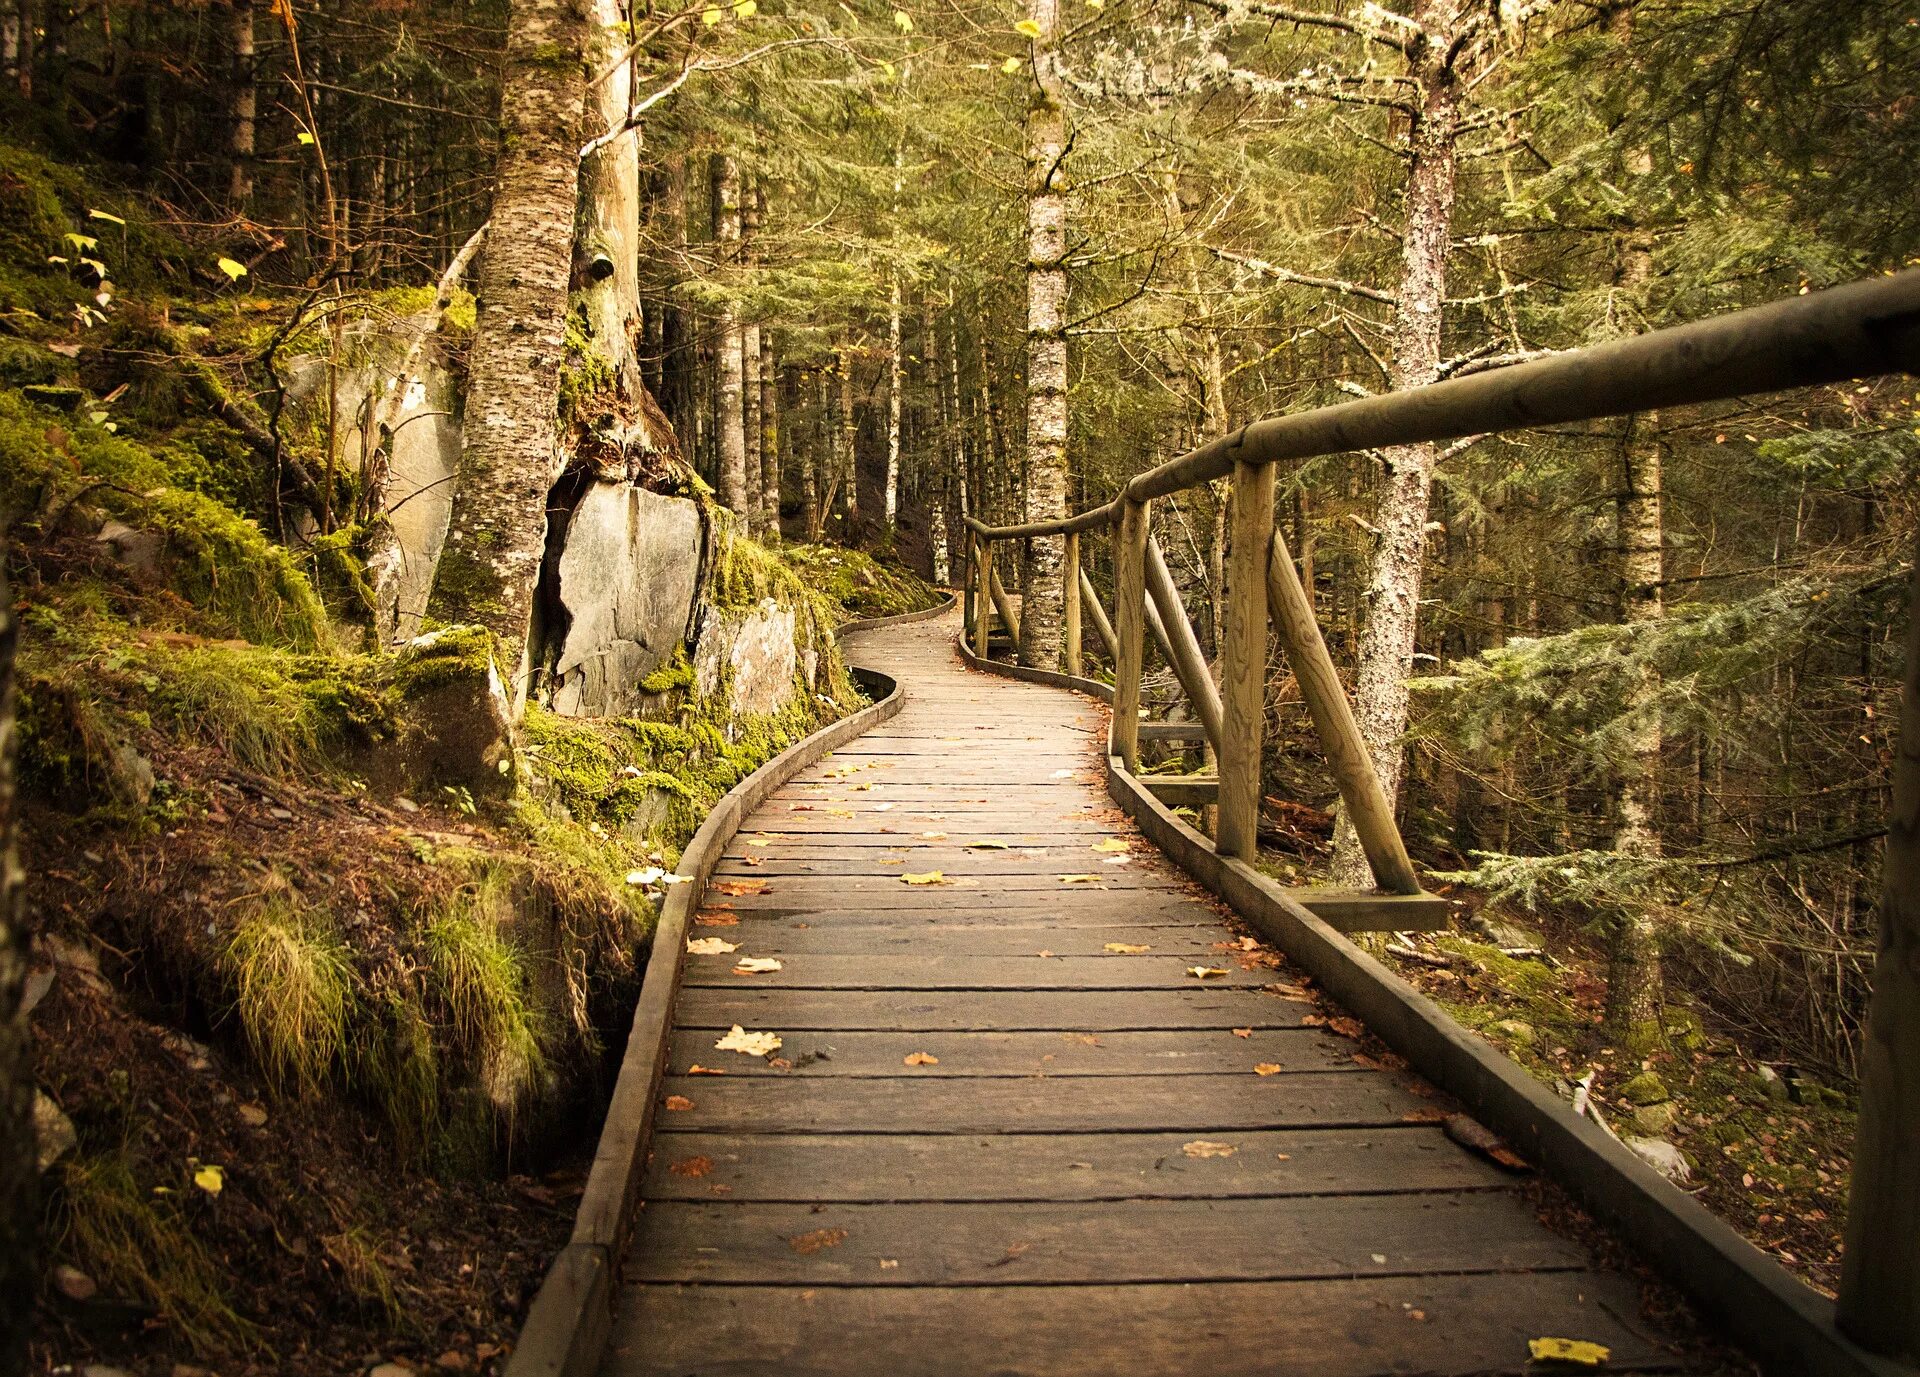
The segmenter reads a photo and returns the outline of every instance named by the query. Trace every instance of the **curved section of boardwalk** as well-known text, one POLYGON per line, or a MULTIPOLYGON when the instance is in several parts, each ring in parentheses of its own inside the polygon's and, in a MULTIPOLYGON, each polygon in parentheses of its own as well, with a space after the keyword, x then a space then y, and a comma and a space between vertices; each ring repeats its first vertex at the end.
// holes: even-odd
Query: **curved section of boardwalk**
POLYGON ((642 1212, 628 1257, 607 1370, 610 1374, 1030 1374, 1054 1377, 1136 1372, 1353 1374, 1524 1370, 1529 1337, 1553 1335, 1607 1343, 1616 1369, 1661 1365, 1629 1280, 1594 1270, 1582 1249, 1544 1226, 1509 1178, 1444 1136, 1429 1092, 1410 1078, 1355 1059, 1356 1044, 1326 1029, 1272 957, 1244 949, 1222 911, 1148 848, 1102 792, 1103 711, 1075 695, 965 670, 952 652, 952 617, 876 631, 856 642, 854 659, 895 676, 910 695, 902 714, 779 790, 738 834, 693 932, 739 949, 688 956, 642 1212), (781 1038, 771 1058, 716 1049, 733 1025, 781 1038), (744 957, 778 960, 776 971, 736 973, 744 957), (943 884, 904 882, 939 870, 943 884))

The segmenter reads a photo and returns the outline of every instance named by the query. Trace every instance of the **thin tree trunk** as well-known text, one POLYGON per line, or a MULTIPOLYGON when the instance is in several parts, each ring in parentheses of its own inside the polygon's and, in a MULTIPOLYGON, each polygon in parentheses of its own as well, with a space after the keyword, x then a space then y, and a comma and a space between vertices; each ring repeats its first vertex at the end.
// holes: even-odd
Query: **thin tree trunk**
POLYGON ((772 329, 762 329, 758 377, 762 503, 765 516, 764 537, 776 543, 780 538, 781 431, 777 366, 772 329))
POLYGON ((229 149, 231 164, 228 193, 229 206, 238 211, 245 211, 253 195, 257 97, 254 16, 252 0, 229 0, 229 36, 233 62, 229 103, 230 130, 229 149))
POLYGON ((478 622, 494 633, 501 675, 509 678, 516 713, 527 689, 526 639, 545 542, 546 503, 560 466, 555 424, 580 179, 578 158, 584 101, 587 26, 584 12, 568 0, 514 0, 509 13, 502 96, 502 144, 486 254, 479 278, 479 314, 470 351, 463 448, 448 543, 436 581, 435 610, 443 620, 478 622))
MULTIPOLYGON (((744 399, 744 332, 735 306, 729 302, 717 308, 714 333, 716 344, 716 485, 721 502, 734 512, 744 526, 751 528, 754 516, 753 493, 748 483, 744 399)), ((723 265, 736 261, 742 236, 739 174, 733 158, 724 153, 713 153, 710 164, 715 256, 723 265)))
POLYGON ((846 351, 841 351, 836 358, 839 405, 837 433, 837 471, 840 475, 846 518, 845 540, 855 541, 859 540, 860 508, 858 447, 858 427, 855 412, 851 358, 846 351))
MULTIPOLYGON (((1458 89, 1451 38, 1460 25, 1462 0, 1420 0, 1412 14, 1425 33, 1416 43, 1410 64, 1422 103, 1411 129, 1402 266, 1392 329, 1391 381, 1396 390, 1422 386, 1438 378, 1448 250, 1454 207, 1459 120, 1458 89)), ((1431 487, 1437 450, 1431 443, 1390 447, 1379 454, 1384 484, 1374 523, 1379 530, 1365 594, 1367 610, 1356 678, 1355 714, 1387 799, 1398 800, 1409 699, 1408 681, 1414 662, 1431 487)), ((1372 876, 1355 832, 1343 809, 1336 835, 1333 882, 1353 888, 1371 887, 1372 876)))
MULTIPOLYGON (((1066 311, 1066 206, 1063 167, 1067 130, 1054 49, 1059 0, 1029 0, 1029 18, 1037 30, 1032 39, 1034 86, 1027 121, 1028 320, 1027 430, 1024 520, 1031 522, 1055 519, 1066 515, 1068 476, 1066 446, 1068 424, 1066 311)), ((1021 569, 1020 663, 1052 670, 1061 667, 1063 650, 1063 539, 1052 537, 1028 541, 1021 569)))
POLYGON ((39 1174, 32 1112, 34 1091, 31 1036, 22 1002, 29 957, 25 902, 25 877, 18 858, 16 683, 14 664, 18 625, 5 579, 4 541, 0 541, 0 1374, 26 1372, 33 1299, 40 1284, 38 1240, 39 1174))

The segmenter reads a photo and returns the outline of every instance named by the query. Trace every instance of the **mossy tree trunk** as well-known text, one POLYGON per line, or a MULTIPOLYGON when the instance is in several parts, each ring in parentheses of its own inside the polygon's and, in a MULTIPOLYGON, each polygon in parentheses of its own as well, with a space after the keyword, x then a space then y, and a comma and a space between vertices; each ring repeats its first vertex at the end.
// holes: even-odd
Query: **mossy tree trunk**
MULTIPOLYGON (((716 487, 721 501, 750 529, 754 518, 753 494, 748 482, 744 386, 744 333, 737 306, 726 301, 716 310, 713 333, 716 351, 716 487)), ((723 265, 732 264, 739 255, 742 232, 739 172, 734 158, 716 151, 709 162, 715 259, 723 265)))
POLYGON ((0 558, 0 1375, 25 1372, 32 1299, 39 1285, 37 1235, 39 1215, 37 1158, 32 1118, 33 1086, 30 1037, 22 1003, 29 951, 25 923, 25 878, 18 859, 15 772, 17 745, 14 658, 18 626, 0 558))
POLYGON ((526 641, 545 541, 547 500, 560 466, 556 421, 580 180, 579 163, 586 84, 587 15, 577 0, 514 0, 510 7, 502 87, 502 145, 486 250, 478 282, 478 315, 470 353, 464 441, 447 546, 436 581, 432 610, 444 620, 481 623, 496 636, 498 663, 517 710, 527 687, 526 641))

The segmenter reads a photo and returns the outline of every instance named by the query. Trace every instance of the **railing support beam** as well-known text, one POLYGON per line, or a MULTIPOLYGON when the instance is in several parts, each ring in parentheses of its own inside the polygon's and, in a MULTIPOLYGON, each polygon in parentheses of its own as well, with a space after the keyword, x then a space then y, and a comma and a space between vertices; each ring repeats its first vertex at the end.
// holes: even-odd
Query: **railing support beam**
POLYGON ((1109 659, 1117 658, 1117 643, 1115 630, 1107 615, 1089 575, 1083 569, 1078 572, 1077 582, 1080 590, 1082 607, 1109 659))
POLYGON ((1082 635, 1081 592, 1079 576, 1079 532, 1067 532, 1064 538, 1063 562, 1065 575, 1063 582, 1063 631, 1065 672, 1072 677, 1082 677, 1082 635))
POLYGON ((1019 623, 1009 598, 990 560, 986 564, 988 581, 993 605, 1000 618, 1003 627, 1017 649, 1019 642, 1019 623))
POLYGON ((987 658, 989 653, 989 635, 992 599, 991 579, 992 561, 991 542, 983 537, 976 537, 973 546, 975 565, 975 595, 973 601, 975 653, 981 659, 987 658))
POLYGON ((1221 699, 1158 541, 1149 537, 1145 558, 1146 586, 1158 615, 1154 628, 1162 648, 1195 713, 1205 726, 1217 754, 1221 746, 1222 718, 1221 699))
POLYGON ((1394 818, 1393 809, 1376 774, 1345 691, 1320 632, 1311 600, 1300 580, 1284 540, 1270 524, 1270 553, 1267 565, 1268 598, 1273 619, 1347 811, 1379 887, 1389 893, 1416 894, 1422 890, 1394 818))
POLYGON ((1119 757, 1129 772, 1138 770, 1138 732, 1146 611, 1145 568, 1149 534, 1150 503, 1124 503, 1114 542, 1115 582, 1115 682, 1109 753, 1119 757))
POLYGON ((1268 567, 1273 529, 1274 465, 1236 463, 1232 477, 1224 635, 1222 650, 1222 728, 1216 740, 1219 780, 1215 846, 1216 854, 1250 860, 1257 854, 1268 641, 1268 567))

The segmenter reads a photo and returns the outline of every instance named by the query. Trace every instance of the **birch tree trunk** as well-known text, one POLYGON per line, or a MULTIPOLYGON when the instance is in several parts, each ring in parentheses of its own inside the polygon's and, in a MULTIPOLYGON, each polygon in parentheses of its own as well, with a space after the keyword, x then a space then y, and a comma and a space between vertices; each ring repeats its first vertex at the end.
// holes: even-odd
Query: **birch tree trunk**
POLYGON ((855 411, 851 359, 845 350, 837 355, 838 413, 838 453, 846 519, 845 537, 850 541, 859 539, 860 509, 858 446, 858 429, 855 411))
MULTIPOLYGON (((1409 63, 1419 94, 1419 110, 1410 127, 1402 267, 1392 325, 1391 382, 1396 391, 1425 385, 1438 378, 1448 250, 1454 206, 1459 118, 1459 75, 1452 64, 1455 36, 1463 23, 1463 0, 1421 0, 1412 13, 1423 32, 1411 41, 1409 63)), ((1413 668, 1431 487, 1437 450, 1431 443, 1389 447, 1379 453, 1384 487, 1375 518, 1378 531, 1365 593, 1368 614, 1361 639, 1355 690, 1355 715, 1388 800, 1398 800, 1409 699, 1408 680, 1413 668)), ((1343 811, 1336 832, 1333 883, 1352 888, 1372 887, 1372 876, 1351 823, 1343 811)))
POLYGON ((229 32, 233 66, 229 110, 230 122, 229 153, 231 160, 228 199, 231 209, 244 210, 252 199, 256 133, 257 94, 256 77, 256 49, 252 0, 229 0, 229 32))
MULTIPOLYGON (((1656 412, 1625 420, 1619 444, 1620 486, 1615 505, 1622 621, 1630 626, 1658 620, 1664 613, 1663 459, 1656 412)), ((1627 1046, 1641 1045, 1657 1034, 1662 982, 1658 937, 1649 905, 1615 914, 1608 944, 1607 1026, 1616 1040, 1627 1046)), ((1614 849, 1623 855, 1658 858, 1663 848, 1657 822, 1658 774, 1664 731, 1654 700, 1659 685, 1654 671, 1643 666, 1631 710, 1641 715, 1631 728, 1617 782, 1614 849)), ((1637 225, 1624 232, 1620 246, 1620 292, 1636 315, 1643 318, 1652 271, 1653 235, 1637 225)), ((1643 177, 1651 174, 1651 157, 1644 151, 1635 151, 1628 172, 1643 177)))
MULTIPOLYGON (((716 487, 721 501, 750 529, 754 520, 753 495, 748 485, 744 398, 744 334, 736 307, 727 302, 716 310, 714 334, 716 342, 716 487)), ((739 174, 733 158, 724 153, 713 153, 710 164, 715 257, 723 265, 736 261, 742 235, 739 174)))
POLYGON ((495 634, 498 664, 517 714, 526 697, 526 638, 545 541, 546 499, 560 467, 555 424, 579 190, 587 30, 585 13, 573 0, 513 0, 509 16, 502 88, 502 142, 487 246, 478 280, 479 311, 470 351, 463 448, 446 550, 436 580, 433 611, 444 620, 479 622, 495 634))
POLYGON ((764 518, 764 538, 777 543, 781 537, 780 511, 781 441, 778 376, 773 331, 769 328, 762 328, 758 379, 760 435, 760 486, 764 518))
POLYGON ((897 526, 901 477, 902 391, 904 373, 902 351, 902 286, 897 268, 890 274, 890 308, 888 334, 888 404, 886 428, 886 466, 883 497, 885 526, 890 529, 897 526))
POLYGON ((33 1298, 40 1283, 38 1246, 39 1174, 32 1113, 34 1089, 31 1037, 22 1005, 29 954, 25 906, 25 877, 18 860, 16 683, 14 665, 18 626, 5 578, 5 560, 0 557, 0 1373, 26 1372, 33 1298))
MULTIPOLYGON (((1055 519, 1066 515, 1067 461, 1066 219, 1063 167, 1067 130, 1054 49, 1059 0, 1029 0, 1029 18, 1038 30, 1031 40, 1034 86, 1027 122, 1028 296, 1027 444, 1024 519, 1029 522, 1055 519)), ((1028 541, 1021 571, 1020 663, 1052 670, 1060 668, 1063 650, 1063 539, 1054 537, 1028 541)))
POLYGON ((810 543, 820 540, 822 522, 822 507, 820 478, 822 453, 831 449, 831 438, 826 432, 830 426, 831 408, 827 372, 821 371, 816 377, 813 387, 816 403, 815 419, 809 429, 809 441, 800 457, 800 496, 805 539, 810 543))

